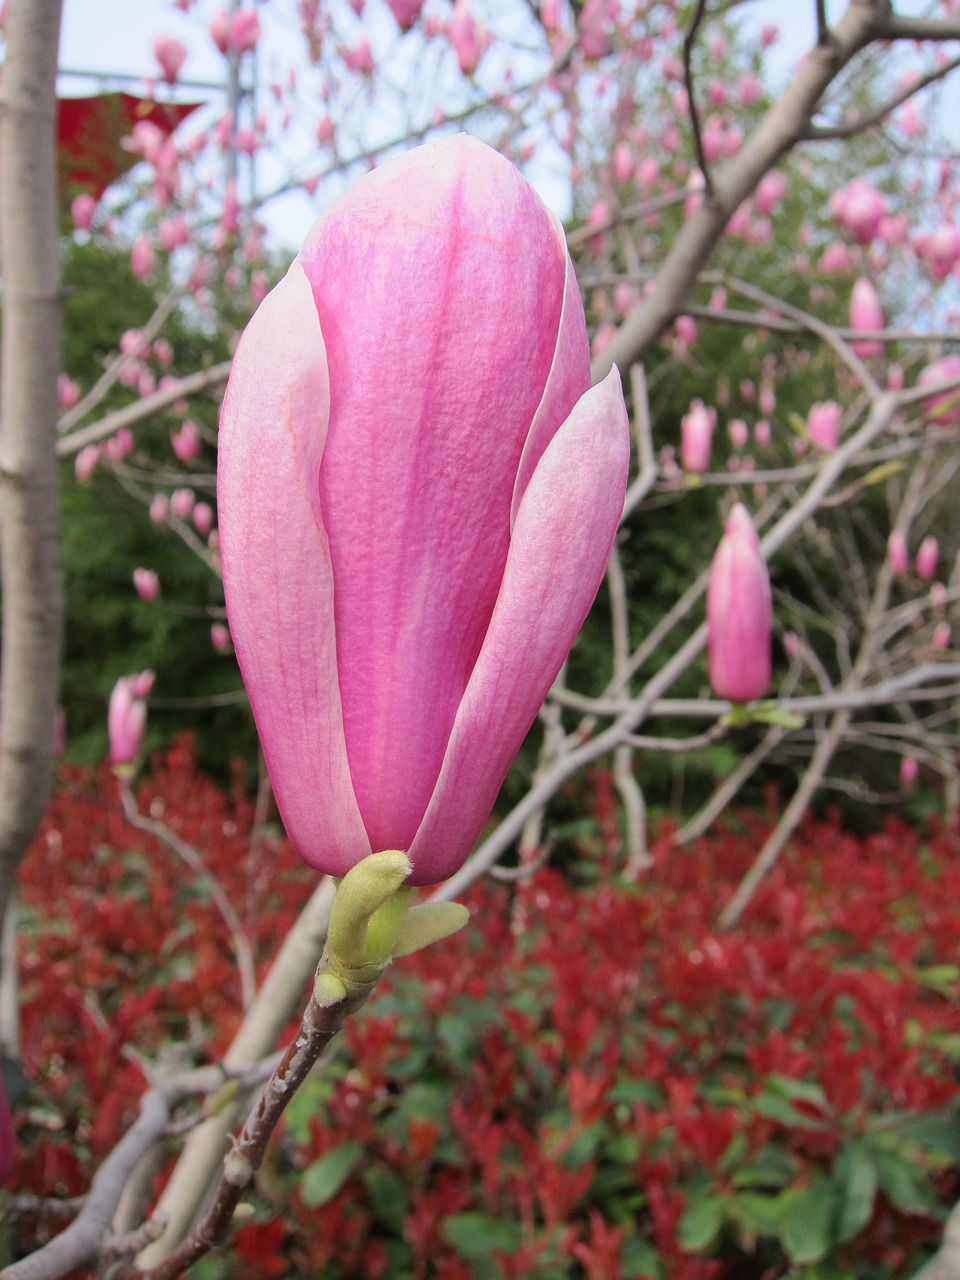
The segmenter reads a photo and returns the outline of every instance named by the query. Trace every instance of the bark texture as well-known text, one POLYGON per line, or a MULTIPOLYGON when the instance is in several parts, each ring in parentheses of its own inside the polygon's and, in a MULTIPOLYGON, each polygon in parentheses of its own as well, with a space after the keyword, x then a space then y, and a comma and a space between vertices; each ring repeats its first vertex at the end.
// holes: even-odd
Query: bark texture
POLYGON ((0 388, 0 583, 2 587, 2 641, 0 645, 0 919, 12 890, 16 869, 44 813, 51 775, 54 716, 58 693, 62 611, 57 508, 56 432, 61 313, 55 144, 57 59, 62 0, 17 0, 8 7, 6 34, 7 55, 0 84, 0 258, 4 282, 0 388))

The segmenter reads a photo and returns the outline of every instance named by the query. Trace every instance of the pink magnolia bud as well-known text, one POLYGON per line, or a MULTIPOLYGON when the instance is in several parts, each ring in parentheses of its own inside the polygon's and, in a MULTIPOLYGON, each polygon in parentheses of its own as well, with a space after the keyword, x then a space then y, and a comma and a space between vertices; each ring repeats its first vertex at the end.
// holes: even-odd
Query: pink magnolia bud
POLYGON ((754 426, 754 441, 758 447, 765 448, 770 445, 772 436, 770 424, 768 420, 764 419, 759 419, 754 426))
POLYGON ((622 507, 628 469, 628 424, 616 370, 591 390, 585 319, 561 227, 512 164, 474 138, 461 135, 411 150, 372 171, 336 200, 312 230, 290 271, 260 307, 240 341, 221 414, 217 496, 224 584, 231 632, 286 829, 302 855, 319 870, 340 874, 375 849, 405 849, 414 865, 410 883, 432 883, 448 877, 467 857, 492 807, 500 784, 592 603, 602 578, 622 507))
POLYGON ((927 419, 932 423, 943 426, 954 425, 960 422, 960 355, 947 355, 934 361, 922 370, 917 381, 919 386, 931 385, 953 378, 957 378, 958 386, 954 389, 931 397, 923 403, 927 419))
POLYGON ((187 462, 193 460, 198 456, 201 450, 202 441, 196 423, 187 418, 178 431, 171 436, 171 442, 175 455, 180 462, 187 462))
POLYGON ((128 767, 135 762, 140 752, 146 725, 146 708, 145 699, 152 685, 152 673, 146 672, 134 677, 122 677, 117 681, 110 698, 108 710, 108 731, 111 764, 128 767))
POLYGON ((830 203, 831 212, 860 245, 868 245, 877 234, 881 222, 887 211, 885 198, 863 178, 857 177, 835 194, 830 203))
POLYGON ((887 544, 887 565, 891 574, 895 576, 904 576, 909 570, 909 557, 906 536, 899 530, 893 530, 889 536, 887 544))
POLYGON ((58 406, 61 410, 67 410, 74 407, 78 403, 80 396, 80 386, 65 373, 60 373, 57 380, 58 406))
POLYGON ((926 580, 931 580, 936 574, 938 559, 938 543, 936 537, 928 536, 922 541, 918 550, 915 565, 917 575, 926 580))
MULTIPOLYGON (((872 283, 867 278, 860 278, 855 283, 852 291, 849 310, 850 328, 857 331, 873 332, 884 329, 884 319, 878 296, 872 283)), ((851 343, 854 352, 862 358, 867 358, 883 354, 883 342, 874 340, 864 340, 851 343)))
POLYGON ((184 44, 175 39, 161 35, 154 40, 153 47, 154 56, 161 69, 164 79, 170 84, 175 84, 188 54, 188 49, 184 44))
POLYGON ((745 447, 749 439, 749 430, 746 423, 743 419, 736 418, 731 420, 728 425, 728 433, 732 446, 737 449, 741 449, 745 447))
POLYGON ((712 436, 716 421, 716 411, 707 408, 699 398, 691 402, 689 411, 681 418, 681 464, 688 473, 701 474, 707 471, 710 460, 712 436))
POLYGON ((175 489, 170 496, 169 508, 172 515, 180 519, 189 519, 195 503, 195 494, 193 490, 184 487, 175 489))
POLYGON ((90 444, 81 449, 76 456, 74 466, 77 479, 83 483, 88 482, 101 458, 101 447, 97 444, 90 444))
POLYGON ((231 16, 229 28, 228 45, 229 50, 242 55, 252 51, 256 46, 260 38, 260 29, 258 13, 253 9, 238 9, 231 16))
POLYGON ((230 633, 227 627, 223 623, 216 622, 211 625, 211 641, 214 648, 217 652, 223 654, 229 652, 231 647, 230 633))
POLYGON ((203 502, 198 502, 194 507, 192 513, 192 519, 195 529, 204 537, 211 532, 213 524, 213 510, 209 503, 203 502))
POLYGON ((779 170, 772 170, 764 175, 757 187, 754 199, 754 203, 758 213, 765 215, 772 213, 781 203, 788 185, 788 179, 786 174, 779 170))
POLYGON ((151 274, 154 268, 154 252, 149 237, 145 234, 141 234, 135 241, 131 251, 130 259, 132 272, 136 278, 142 279, 151 274))
POLYGON ((89 231, 92 225, 96 209, 97 202, 94 196, 88 193, 82 193, 75 197, 71 204, 71 219, 76 230, 89 231))
POLYGON ((931 607, 936 611, 941 613, 945 610, 948 598, 948 594, 947 587, 941 582, 932 582, 929 595, 931 607))
POLYGON ((712 562, 707 595, 710 678, 712 688, 718 696, 737 703, 749 702, 762 697, 769 687, 772 669, 771 646, 772 607, 768 572, 751 518, 745 507, 739 503, 734 506, 727 519, 724 532, 712 562))
POLYGON ((901 758, 899 773, 899 785, 902 790, 910 790, 915 784, 918 774, 918 761, 913 757, 905 756, 901 758))
POLYGON ((447 26, 447 37, 457 59, 462 75, 469 76, 473 75, 489 43, 489 36, 475 20, 467 0, 456 0, 451 18, 447 26))
POLYGON ((387 0, 388 6, 399 26, 405 32, 412 28, 419 18, 424 4, 424 0, 387 0))
POLYGON ((836 449, 839 439, 839 430, 842 417, 842 407, 835 402, 828 401, 814 404, 808 413, 807 426, 809 438, 813 444, 826 453, 836 449))
POLYGON ((783 635, 783 641, 784 651, 787 657, 792 661, 796 660, 801 654, 801 644, 798 636, 792 631, 786 631, 783 635))
POLYGON ((951 625, 945 618, 936 623, 931 639, 930 646, 931 653, 937 653, 942 652, 949 648, 951 636, 951 625))
POLYGON ((136 592, 141 600, 149 602, 155 601, 160 596, 160 585, 158 576, 155 571, 141 567, 134 570, 133 579, 136 592))
POLYGON ((167 496, 161 493, 156 493, 151 501, 149 512, 149 517, 152 523, 157 524, 162 524, 166 522, 169 512, 169 502, 167 496))

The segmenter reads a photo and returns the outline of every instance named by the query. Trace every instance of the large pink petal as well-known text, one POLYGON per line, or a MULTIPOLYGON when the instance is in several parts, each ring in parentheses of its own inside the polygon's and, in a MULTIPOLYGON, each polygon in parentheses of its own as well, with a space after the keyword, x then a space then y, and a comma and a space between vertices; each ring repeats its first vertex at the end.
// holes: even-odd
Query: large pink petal
POLYGON ((629 462, 629 433, 617 369, 599 385, 585 394, 547 447, 518 507, 504 578, 489 629, 458 712, 438 783, 409 853, 415 867, 410 883, 432 883, 450 876, 467 857, 493 805, 501 782, 588 613, 602 579, 623 505, 629 462))
MULTIPOLYGON (((358 804, 374 848, 409 846, 437 779, 451 727, 489 624, 507 556, 511 497, 524 444, 548 380, 558 336, 565 288, 566 254, 554 220, 513 166, 482 143, 462 136, 418 149, 374 171, 340 198, 312 232, 299 257, 313 287, 327 354, 332 392, 329 434, 320 472, 320 501, 333 564, 338 658, 346 742, 358 804)), ((566 404, 554 403, 543 433, 549 439, 586 385, 586 378, 566 404)))
POLYGON ((332 571, 326 535, 320 518, 317 482, 327 430, 330 395, 324 346, 309 283, 296 262, 288 274, 263 303, 246 330, 237 351, 221 414, 218 489, 218 507, 224 584, 231 634, 256 718, 270 775, 288 833, 304 858, 320 869, 339 875, 370 852, 349 774, 338 685, 332 571))

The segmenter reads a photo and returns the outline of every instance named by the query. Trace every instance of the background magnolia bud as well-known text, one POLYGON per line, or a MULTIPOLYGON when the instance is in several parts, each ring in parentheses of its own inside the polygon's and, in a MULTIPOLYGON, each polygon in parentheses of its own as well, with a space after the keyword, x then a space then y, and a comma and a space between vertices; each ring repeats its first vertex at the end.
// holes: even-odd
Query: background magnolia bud
POLYGON ((737 703, 748 702, 762 697, 768 689, 772 673, 771 642, 772 607, 768 572, 752 521, 745 507, 738 502, 727 517, 724 533, 712 562, 707 595, 707 617, 709 636, 710 681, 715 694, 737 703))

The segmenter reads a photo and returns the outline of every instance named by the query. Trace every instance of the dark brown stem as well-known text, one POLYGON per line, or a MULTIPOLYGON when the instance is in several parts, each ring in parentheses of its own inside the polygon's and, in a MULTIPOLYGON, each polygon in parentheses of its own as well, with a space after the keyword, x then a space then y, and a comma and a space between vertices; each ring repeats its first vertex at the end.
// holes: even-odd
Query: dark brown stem
POLYGON ((235 1210, 261 1164, 271 1135, 286 1107, 348 1015, 361 1006, 369 996, 371 988, 330 1007, 322 1008, 311 995, 297 1034, 273 1075, 266 1085, 224 1163, 223 1172, 207 1211, 191 1234, 157 1266, 148 1270, 129 1268, 121 1273, 117 1280, 173 1280, 227 1237, 235 1210))

